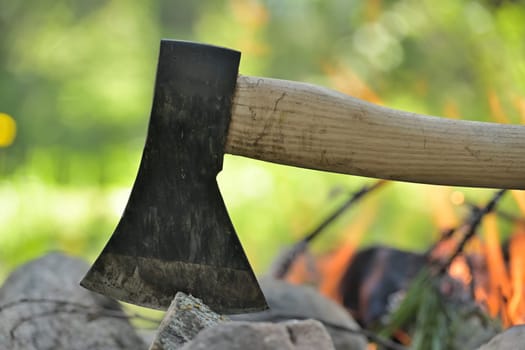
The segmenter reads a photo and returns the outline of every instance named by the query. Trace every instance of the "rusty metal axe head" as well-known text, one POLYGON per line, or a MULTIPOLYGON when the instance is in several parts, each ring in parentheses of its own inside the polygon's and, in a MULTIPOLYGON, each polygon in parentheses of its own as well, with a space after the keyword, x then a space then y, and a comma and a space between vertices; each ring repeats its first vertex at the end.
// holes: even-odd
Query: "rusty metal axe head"
POLYGON ((160 49, 153 104, 147 138, 138 174, 127 205, 118 226, 103 251, 81 283, 84 287, 126 302, 159 309, 167 308, 178 290, 197 296, 218 312, 233 313, 267 308, 266 302, 233 227, 218 188, 216 177, 221 169, 233 95, 237 78, 240 53, 228 49, 186 42, 163 40, 160 49))

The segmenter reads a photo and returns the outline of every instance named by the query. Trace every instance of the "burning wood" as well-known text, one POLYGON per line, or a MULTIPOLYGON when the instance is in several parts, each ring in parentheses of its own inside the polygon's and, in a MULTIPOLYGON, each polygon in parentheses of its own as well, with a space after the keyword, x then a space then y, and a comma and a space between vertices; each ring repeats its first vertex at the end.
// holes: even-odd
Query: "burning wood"
POLYGON ((412 253, 386 247, 371 247, 356 254, 340 282, 340 290, 343 305, 347 308, 361 325, 368 328, 380 322, 382 317, 393 311, 399 301, 399 293, 406 289, 411 281, 425 264, 425 257, 421 254, 412 253))
POLYGON ((525 324, 525 293, 524 289, 525 279, 525 231, 522 230, 515 233, 511 239, 509 247, 509 252, 510 260, 509 264, 512 295, 508 303, 508 311, 511 323, 514 324, 525 324))
MULTIPOLYGON (((398 307, 403 307, 402 298, 406 299, 410 282, 426 267, 439 266, 428 276, 428 281, 434 281, 439 301, 435 306, 441 303, 459 305, 455 308, 466 312, 470 305, 478 309, 479 316, 485 312, 494 320, 500 321, 503 328, 525 323, 525 230, 522 219, 518 217, 517 226, 504 247, 498 223, 498 213, 495 208, 505 191, 498 191, 485 207, 472 207, 472 215, 456 228, 446 232, 440 241, 426 253, 405 252, 393 248, 377 246, 358 251, 359 242, 350 238, 336 250, 323 256, 301 255, 295 260, 285 278, 294 283, 315 283, 323 294, 344 305, 359 323, 366 328, 384 324, 398 307), (476 235, 480 225, 484 234, 482 238, 476 235), (436 279, 436 270, 442 277, 436 279)), ((520 210, 525 214, 525 192, 511 191, 520 210)), ((415 334, 413 325, 396 338, 406 345, 415 334)), ((507 215, 506 220, 513 219, 512 215, 507 215)))

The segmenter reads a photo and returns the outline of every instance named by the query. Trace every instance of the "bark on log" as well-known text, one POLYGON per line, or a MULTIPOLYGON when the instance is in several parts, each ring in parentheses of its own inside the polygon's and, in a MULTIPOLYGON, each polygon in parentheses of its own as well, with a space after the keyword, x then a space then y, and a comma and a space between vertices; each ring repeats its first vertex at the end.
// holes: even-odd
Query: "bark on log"
POLYGON ((228 318, 215 313, 198 299, 179 292, 174 299, 162 322, 155 340, 149 350, 173 350, 177 349, 192 350, 206 349, 225 350, 243 349, 260 350, 267 350, 280 349, 287 350, 334 349, 330 337, 321 323, 313 320, 299 321, 292 321, 276 324, 269 323, 229 322, 228 318))
POLYGON ((199 299, 181 292, 178 292, 173 300, 160 325, 155 339, 149 350, 170 350, 177 349, 194 338, 203 329, 212 327, 221 322, 228 321, 227 317, 218 314, 213 311, 199 299))

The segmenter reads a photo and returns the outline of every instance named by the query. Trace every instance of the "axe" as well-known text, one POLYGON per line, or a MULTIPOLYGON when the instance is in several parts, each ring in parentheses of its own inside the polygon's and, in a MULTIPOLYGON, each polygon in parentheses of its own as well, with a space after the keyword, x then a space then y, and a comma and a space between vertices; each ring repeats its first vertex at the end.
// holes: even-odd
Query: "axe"
POLYGON ((370 177, 422 183, 462 186, 525 189, 525 126, 446 119, 395 110, 379 106, 318 86, 296 82, 238 75, 239 52, 225 48, 188 42, 161 40, 150 123, 140 167, 125 210, 111 238, 81 283, 86 288, 127 302, 158 309, 166 309, 178 291, 196 295, 217 312, 230 313, 253 311, 266 308, 266 302, 233 227, 217 185, 216 177, 222 166, 224 153, 306 168, 370 177))

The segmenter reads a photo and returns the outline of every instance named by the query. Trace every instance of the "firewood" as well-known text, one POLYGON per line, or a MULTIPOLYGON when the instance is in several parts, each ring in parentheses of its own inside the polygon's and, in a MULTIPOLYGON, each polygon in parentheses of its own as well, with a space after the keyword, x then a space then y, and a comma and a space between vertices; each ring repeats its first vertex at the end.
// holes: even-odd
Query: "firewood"
POLYGON ((220 315, 214 312, 199 299, 181 292, 178 292, 173 300, 160 325, 155 339, 151 345, 150 350, 166 350, 177 349, 192 339, 202 330, 229 320, 226 316, 220 315))

